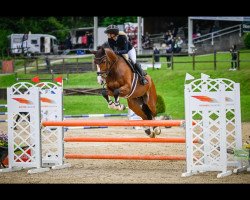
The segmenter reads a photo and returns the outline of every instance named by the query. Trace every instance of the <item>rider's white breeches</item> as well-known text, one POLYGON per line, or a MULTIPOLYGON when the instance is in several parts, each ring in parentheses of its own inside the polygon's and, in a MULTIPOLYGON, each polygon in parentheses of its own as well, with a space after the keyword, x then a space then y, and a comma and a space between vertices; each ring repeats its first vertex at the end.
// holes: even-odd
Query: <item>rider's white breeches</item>
POLYGON ((134 46, 128 53, 129 58, 131 59, 133 63, 136 63, 136 52, 134 46))

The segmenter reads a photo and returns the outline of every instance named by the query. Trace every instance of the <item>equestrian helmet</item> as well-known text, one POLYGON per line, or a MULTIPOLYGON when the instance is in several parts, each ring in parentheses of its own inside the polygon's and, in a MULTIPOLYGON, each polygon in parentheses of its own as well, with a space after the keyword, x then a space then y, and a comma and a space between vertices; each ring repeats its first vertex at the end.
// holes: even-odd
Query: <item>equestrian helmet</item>
POLYGON ((104 32, 104 33, 109 34, 113 34, 118 35, 119 31, 119 30, 118 26, 114 25, 109 25, 104 32))

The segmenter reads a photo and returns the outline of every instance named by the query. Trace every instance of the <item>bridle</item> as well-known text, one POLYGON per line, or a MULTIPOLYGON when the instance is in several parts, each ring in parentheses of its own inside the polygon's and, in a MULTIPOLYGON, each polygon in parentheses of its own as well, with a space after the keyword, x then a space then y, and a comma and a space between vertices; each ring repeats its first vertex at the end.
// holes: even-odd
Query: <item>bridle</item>
POLYGON ((98 58, 94 58, 94 62, 98 65, 99 65, 106 59, 105 65, 107 66, 107 70, 105 71, 103 71, 97 72, 98 77, 99 75, 103 77, 104 78, 108 77, 112 69, 112 68, 114 65, 119 59, 118 55, 116 59, 112 64, 111 62, 108 58, 108 56, 107 56, 105 51, 105 55, 101 56, 103 57, 98 58))

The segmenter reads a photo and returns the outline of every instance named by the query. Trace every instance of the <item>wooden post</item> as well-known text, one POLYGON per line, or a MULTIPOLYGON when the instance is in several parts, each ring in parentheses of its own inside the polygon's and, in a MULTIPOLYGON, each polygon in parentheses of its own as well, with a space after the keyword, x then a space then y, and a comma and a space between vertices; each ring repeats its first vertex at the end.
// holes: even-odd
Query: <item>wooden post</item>
POLYGON ((94 57, 92 55, 92 71, 96 71, 97 69, 96 64, 94 62, 94 57))
POLYGON ((27 61, 24 57, 24 62, 25 60, 24 65, 24 71, 26 75, 26 69, 27 61))
POLYGON ((78 61, 79 59, 77 57, 77 74, 78 72, 78 63, 79 65, 78 61))
POLYGON ((13 71, 15 74, 15 62, 16 58, 14 56, 13 61, 13 71))
POLYGON ((154 62, 155 64, 154 57, 154 52, 152 55, 152 64, 154 70, 154 62))
POLYGON ((195 53, 193 52, 192 56, 193 66, 193 70, 195 70, 195 53))
POLYGON ((64 67, 65 63, 65 59, 63 57, 63 67, 62 74, 64 74, 64 69, 65 65, 64 67))
POLYGON ((15 72, 15 80, 18 81, 17 72, 15 72))
POLYGON ((218 69, 217 68, 216 54, 217 54, 216 50, 214 50, 214 70, 218 69))
POLYGON ((240 58, 240 53, 241 52, 237 51, 237 70, 240 70, 240 59, 239 56, 240 58))
POLYGON ((173 71, 173 51, 171 54, 171 68, 173 71))
POLYGON ((67 78, 67 82, 68 84, 69 76, 69 72, 67 72, 67 76, 66 80, 67 78))
POLYGON ((36 73, 38 76, 38 58, 36 58, 36 73))

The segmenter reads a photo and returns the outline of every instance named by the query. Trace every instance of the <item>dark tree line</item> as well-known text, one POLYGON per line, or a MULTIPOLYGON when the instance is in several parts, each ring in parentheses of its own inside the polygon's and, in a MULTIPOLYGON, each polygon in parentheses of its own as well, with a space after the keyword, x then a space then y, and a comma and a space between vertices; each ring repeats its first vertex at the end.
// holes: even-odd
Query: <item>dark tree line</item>
MULTIPOLYGON (((63 42, 69 33, 69 30, 73 28, 86 27, 92 27, 94 24, 94 20, 93 16, 89 17, 90 16, 70 16, 64 17, 60 16, 52 17, 35 17, 29 16, 31 17, 0 17, 0 47, 1 53, 5 54, 7 52, 8 44, 9 46, 7 36, 13 33, 27 33, 32 32, 30 33, 50 34, 56 36, 59 42, 63 42)), ((100 16, 98 19, 98 26, 106 26, 110 24, 121 24, 127 22, 136 22, 137 17, 128 16, 130 17, 118 17, 120 16, 114 17, 115 16, 110 17, 106 17, 100 16)))

